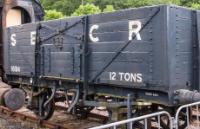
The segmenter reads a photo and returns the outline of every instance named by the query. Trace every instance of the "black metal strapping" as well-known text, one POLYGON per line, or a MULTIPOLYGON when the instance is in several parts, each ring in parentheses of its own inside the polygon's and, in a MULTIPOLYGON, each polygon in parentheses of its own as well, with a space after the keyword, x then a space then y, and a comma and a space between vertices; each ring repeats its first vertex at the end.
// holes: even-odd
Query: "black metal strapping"
POLYGON ((198 74, 200 74, 199 69, 199 50, 200 52, 199 48, 200 50, 199 45, 199 33, 198 35, 199 29, 199 24, 198 19, 199 21, 198 12, 194 10, 193 12, 192 10, 192 31, 191 29, 192 33, 192 42, 193 46, 192 49, 193 47, 192 56, 193 54, 192 59, 193 70, 192 79, 193 77, 192 84, 192 89, 197 90, 199 90, 200 86, 199 85, 199 79, 200 75, 198 74))
POLYGON ((36 29, 36 36, 35 51, 35 71, 34 80, 34 84, 35 86, 38 85, 38 78, 40 75, 41 65, 40 67, 41 61, 40 63, 41 59, 40 61, 41 57, 40 52, 41 47, 40 49, 40 43, 41 43, 39 39, 40 35, 39 30, 41 25, 39 22, 36 29))
POLYGON ((83 70, 82 68, 83 80, 84 94, 84 98, 83 98, 85 101, 88 90, 88 66, 89 68, 88 63, 88 39, 89 41, 87 34, 88 36, 89 30, 88 31, 89 27, 89 19, 87 15, 84 19, 83 17, 84 27, 84 31, 83 29, 84 35, 83 45, 82 52, 83 50, 82 57, 82 64, 83 70))
POLYGON ((198 11, 196 11, 196 13, 197 21, 196 19, 197 25, 196 27, 197 31, 196 29, 197 33, 197 40, 198 50, 198 54, 197 59, 198 57, 197 61, 198 59, 198 71, 197 69, 198 73, 198 79, 197 77, 198 81, 198 88, 197 89, 199 92, 200 88, 200 70, 199 72, 200 68, 200 54, 199 56, 200 52, 200 32, 199 34, 200 30, 200 12, 198 11))
MULTIPOLYGON (((41 25, 41 27, 42 27, 55 31, 55 32, 45 37, 40 39, 41 43, 42 42, 49 40, 49 39, 59 35, 72 28, 78 24, 83 22, 81 21, 83 20, 80 20, 76 22, 70 26, 68 26, 67 21, 65 27, 59 30, 57 30, 49 26, 45 25, 41 25)), ((81 38, 77 36, 73 36, 69 34, 65 34, 67 35, 75 38, 79 39, 81 38)))
MULTIPOLYGON (((107 65, 103 65, 105 66, 98 72, 97 73, 92 80, 93 83, 104 71, 108 66, 110 66, 111 63, 118 57, 122 50, 124 50, 136 37, 136 35, 134 35, 132 40, 130 40, 127 42, 126 42, 124 46, 119 48, 116 52, 116 54, 105 64, 107 65)), ((145 26, 142 26, 141 30, 138 32, 141 32, 151 21, 160 11, 160 8, 159 8, 154 12, 156 13, 152 13, 154 14, 149 16, 151 18, 148 20, 147 21, 144 25, 145 26)))

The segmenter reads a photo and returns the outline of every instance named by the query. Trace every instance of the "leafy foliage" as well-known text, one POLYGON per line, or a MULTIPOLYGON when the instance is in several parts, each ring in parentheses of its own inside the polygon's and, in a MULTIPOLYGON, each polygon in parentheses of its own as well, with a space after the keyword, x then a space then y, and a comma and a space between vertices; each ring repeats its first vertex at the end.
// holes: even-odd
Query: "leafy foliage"
MULTIPOLYGON (((46 11, 47 9, 48 11, 47 15, 51 15, 49 14, 49 10, 53 10, 57 12, 62 12, 62 15, 69 16, 74 15, 72 16, 77 16, 90 14, 94 14, 102 12, 110 12, 116 10, 128 8, 138 7, 151 5, 162 4, 175 4, 177 5, 191 7, 196 9, 200 9, 200 0, 55 0, 41 0, 41 2, 46 11)), ((49 19, 49 18, 49 16, 45 16, 48 17, 45 19, 49 19)), ((53 17, 51 19, 55 16, 53 14, 53 17)), ((54 17, 57 18, 57 16, 54 17)), ((58 16, 59 18, 61 17, 59 16, 58 16)))
POLYGON ((106 5, 105 10, 104 8, 103 12, 111 12, 115 11, 114 7, 112 6, 114 5, 106 5))
POLYGON ((62 18, 65 16, 61 13, 63 12, 59 12, 55 10, 46 10, 45 13, 45 20, 50 20, 62 18))
POLYGON ((72 15, 73 16, 78 16, 92 14, 96 14, 101 12, 101 11, 98 6, 96 6, 92 4, 87 4, 85 5, 80 5, 78 9, 76 10, 75 11, 72 15))
POLYGON ((74 9, 77 9, 81 3, 81 0, 41 0, 41 2, 45 10, 56 10, 63 13, 64 15, 69 16, 76 10, 74 9))
POLYGON ((182 5, 191 7, 193 3, 196 3, 200 0, 180 0, 182 5))
POLYGON ((175 4, 180 5, 180 0, 85 0, 90 3, 94 3, 96 5, 100 6, 101 10, 105 8, 107 4, 108 5, 113 5, 114 8, 118 10, 118 9, 122 9, 134 7, 138 7, 150 5, 161 4, 175 4))
POLYGON ((200 9, 200 4, 198 3, 193 3, 192 2, 191 7, 195 9, 200 9))

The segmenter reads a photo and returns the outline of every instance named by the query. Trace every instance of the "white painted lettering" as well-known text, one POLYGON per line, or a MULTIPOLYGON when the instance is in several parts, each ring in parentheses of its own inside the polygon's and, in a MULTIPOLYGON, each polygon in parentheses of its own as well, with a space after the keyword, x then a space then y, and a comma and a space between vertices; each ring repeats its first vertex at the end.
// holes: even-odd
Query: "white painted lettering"
POLYGON ((31 41, 30 42, 31 45, 35 45, 36 43, 36 31, 32 31, 30 35, 31 39, 30 37, 31 41))
POLYGON ((143 81, 143 77, 141 76, 144 76, 140 73, 130 73, 116 72, 109 72, 109 76, 110 80, 114 81, 115 80, 119 79, 119 81, 133 82, 138 83, 142 83, 143 81))
POLYGON ((137 81, 138 83, 142 83, 143 82, 142 78, 142 74, 140 73, 138 73, 137 76, 137 81))
POLYGON ((124 80, 123 79, 124 73, 120 72, 119 71, 120 81, 124 80))
POLYGON ((124 80, 126 81, 130 81, 131 77, 130 79, 130 74, 129 73, 125 73, 124 76, 124 80))
POLYGON ((129 21, 129 40, 133 40, 133 34, 136 35, 136 39, 138 40, 142 40, 141 37, 140 33, 139 33, 142 27, 142 23, 139 21, 129 21))
POLYGON ((18 66, 11 66, 11 72, 20 72, 21 70, 22 69, 18 66))
POLYGON ((93 31, 96 30, 100 29, 99 28, 99 25, 93 25, 90 29, 89 34, 90 40, 93 42, 98 42, 99 40, 99 38, 98 37, 94 37, 93 35, 93 31))
POLYGON ((17 41, 16 40, 16 34, 11 34, 11 44, 12 46, 16 46, 17 41))
POLYGON ((116 80, 116 72, 110 72, 110 80, 116 80))

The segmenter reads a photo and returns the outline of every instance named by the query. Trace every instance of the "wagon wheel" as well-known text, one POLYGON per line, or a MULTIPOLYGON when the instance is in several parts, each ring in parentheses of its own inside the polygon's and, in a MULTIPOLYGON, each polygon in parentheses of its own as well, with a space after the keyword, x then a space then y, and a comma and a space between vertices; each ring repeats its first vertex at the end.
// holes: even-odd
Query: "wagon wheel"
POLYGON ((39 105, 38 109, 39 108, 37 112, 36 113, 37 116, 42 120, 46 120, 51 118, 54 112, 55 108, 55 103, 53 98, 46 106, 44 106, 45 102, 49 99, 51 95, 51 91, 49 90, 46 92, 42 93, 39 97, 39 105))

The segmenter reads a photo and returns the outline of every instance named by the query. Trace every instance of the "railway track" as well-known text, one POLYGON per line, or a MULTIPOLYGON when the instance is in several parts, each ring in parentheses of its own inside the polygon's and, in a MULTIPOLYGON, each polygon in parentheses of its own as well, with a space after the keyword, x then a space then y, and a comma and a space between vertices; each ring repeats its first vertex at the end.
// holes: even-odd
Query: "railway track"
MULTIPOLYGON (((101 124, 101 123, 106 121, 107 119, 106 115, 100 115, 98 111, 92 111, 87 115, 88 119, 86 119, 82 120, 75 116, 68 113, 67 114, 68 105, 67 105, 64 100, 63 102, 60 102, 56 103, 55 107, 55 111, 53 117, 49 120, 42 120, 37 117, 36 116, 33 111, 30 110, 24 107, 19 110, 15 111, 9 109, 11 108, 8 108, 2 105, 0 107, 0 116, 7 119, 7 118, 15 120, 19 120, 19 122, 28 122, 37 125, 36 129, 40 129, 40 127, 44 127, 50 129, 82 129, 87 128, 101 124)), ((10 91, 13 93, 10 86, 0 81, 0 100, 5 101, 5 94, 9 92, 10 91)), ((16 103, 15 100, 11 99, 8 100, 11 101, 11 107, 13 107, 13 103, 15 104, 16 103)), ((58 91, 57 95, 59 96, 63 96, 62 91, 60 94, 58 91)))
MULTIPOLYGON (((101 125, 105 120, 106 122, 107 118, 106 114, 102 115, 100 111, 96 110, 92 111, 88 116, 88 119, 84 120, 78 119, 72 115, 66 113, 67 107, 56 105, 56 110, 53 116, 54 117, 47 121, 45 120, 41 120, 36 117, 33 112, 27 109, 28 108, 23 108, 17 111, 13 111, 3 106, 0 106, 0 111, 1 119, 3 116, 6 120, 8 119, 19 120, 18 123, 20 122, 23 123, 29 123, 29 128, 24 128, 26 129, 30 129, 30 127, 33 127, 33 129, 87 129, 87 128, 96 126, 101 125)), ((196 125, 196 124, 200 122, 194 121, 192 121, 191 126, 189 126, 185 129, 198 129, 196 125)), ((150 128, 152 129, 157 129, 154 122, 153 123, 153 127, 150 128)), ((194 109, 192 114, 196 114, 197 113, 194 109)))
POLYGON ((106 116, 100 115, 96 113, 92 113, 92 112, 88 115, 88 119, 84 120, 78 119, 75 117, 65 112, 67 111, 62 109, 67 109, 66 107, 58 106, 56 106, 56 110, 54 114, 53 118, 47 121, 38 119, 31 111, 25 108, 23 108, 17 111, 12 111, 5 107, 1 106, 0 107, 0 115, 6 119, 10 119, 19 120, 19 122, 27 123, 25 122, 32 123, 28 126, 34 126, 34 129, 39 129, 43 128, 48 129, 85 129, 94 126, 102 124, 107 118, 106 116))

